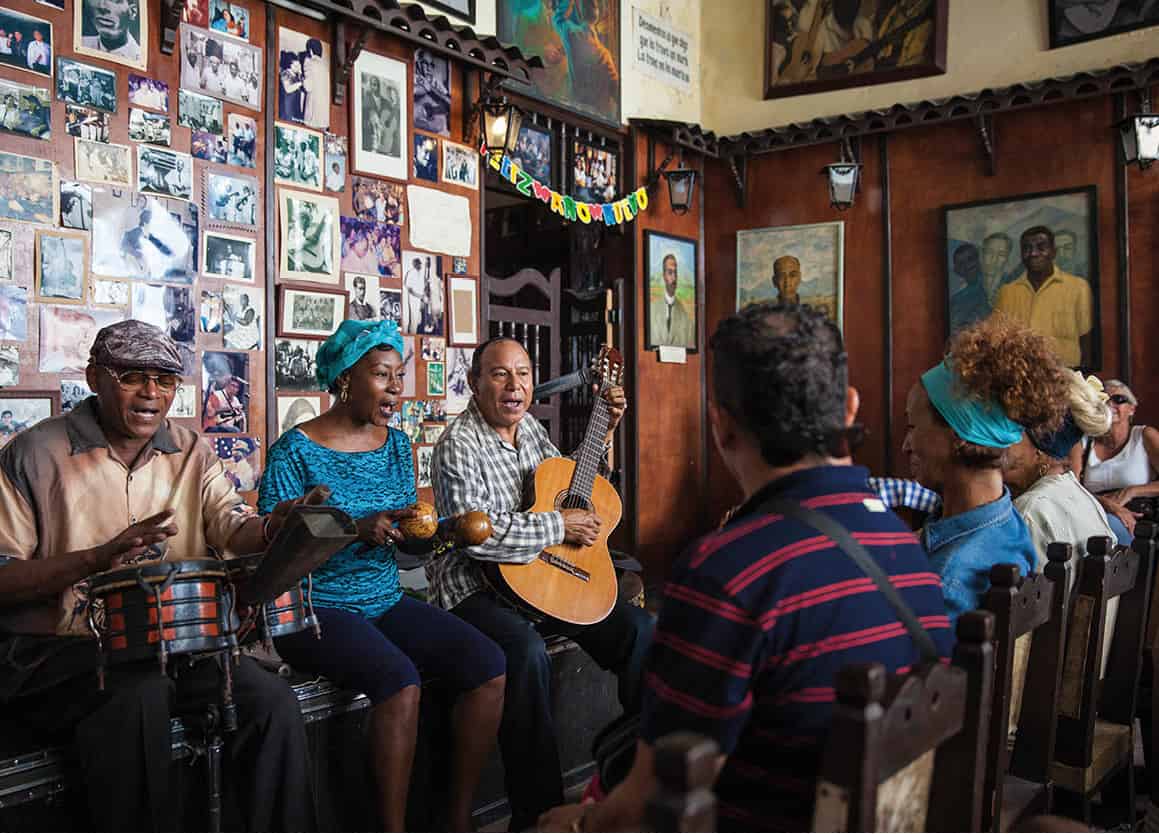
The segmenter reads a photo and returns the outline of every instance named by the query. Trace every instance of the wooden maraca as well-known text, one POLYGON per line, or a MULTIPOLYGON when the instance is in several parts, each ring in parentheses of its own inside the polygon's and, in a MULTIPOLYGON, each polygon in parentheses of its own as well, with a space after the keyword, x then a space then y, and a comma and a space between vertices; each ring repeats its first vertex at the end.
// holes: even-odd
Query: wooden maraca
POLYGON ((403 519, 398 522, 398 528, 407 538, 421 540, 430 539, 437 532, 439 521, 434 506, 426 502, 418 501, 408 508, 417 512, 414 517, 403 519))
POLYGON ((466 547, 478 545, 490 537, 493 531, 489 516, 482 511, 471 511, 455 516, 439 520, 430 503, 418 502, 411 507, 419 514, 415 517, 399 521, 399 528, 406 538, 398 546, 401 551, 411 554, 428 553, 443 553, 455 547, 466 547))

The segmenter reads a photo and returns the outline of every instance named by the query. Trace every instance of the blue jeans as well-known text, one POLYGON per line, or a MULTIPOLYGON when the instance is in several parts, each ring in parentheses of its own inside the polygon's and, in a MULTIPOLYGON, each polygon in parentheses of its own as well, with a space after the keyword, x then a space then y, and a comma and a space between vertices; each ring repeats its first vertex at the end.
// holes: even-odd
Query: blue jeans
POLYGON ((1110 527, 1114 534, 1118 544, 1128 546, 1132 543, 1133 538, 1128 531, 1123 521, 1117 516, 1108 512, 1106 515, 1110 527))
POLYGON ((490 593, 480 591, 451 610, 499 644, 507 658, 507 677, 504 710, 499 737, 511 814, 510 831, 526 830, 536 824, 539 814, 564 802, 560 759, 551 707, 551 668, 543 636, 562 634, 576 641, 601 667, 617 674, 619 700, 626 712, 639 711, 643 666, 654 628, 654 620, 648 612, 619 600, 609 615, 601 622, 586 627, 551 621, 535 624, 490 593))

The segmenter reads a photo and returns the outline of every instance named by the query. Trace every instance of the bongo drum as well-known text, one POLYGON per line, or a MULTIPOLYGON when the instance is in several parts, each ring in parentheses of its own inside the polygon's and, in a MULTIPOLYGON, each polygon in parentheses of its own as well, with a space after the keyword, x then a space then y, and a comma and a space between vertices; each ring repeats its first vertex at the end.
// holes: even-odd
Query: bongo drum
MULTIPOLYGON (((311 577, 308 573, 303 580, 306 590, 297 582, 275 598, 259 605, 243 605, 241 609, 242 617, 236 628, 243 640, 256 632, 264 644, 270 645, 272 639, 311 628, 320 638, 320 623, 314 612, 310 590, 312 585, 311 577)), ((228 560, 225 564, 229 573, 231 598, 246 597, 249 589, 247 585, 257 573, 265 554, 255 554, 228 560)))

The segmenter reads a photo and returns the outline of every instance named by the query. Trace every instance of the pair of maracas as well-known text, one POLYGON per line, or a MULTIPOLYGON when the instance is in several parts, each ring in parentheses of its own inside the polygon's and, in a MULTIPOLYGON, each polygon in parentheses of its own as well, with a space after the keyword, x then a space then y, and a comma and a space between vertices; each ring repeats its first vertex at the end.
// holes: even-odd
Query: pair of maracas
POLYGON ((434 507, 426 502, 419 501, 408 508, 415 511, 415 515, 398 521, 398 528, 406 538, 398 547, 407 553, 443 552, 454 547, 467 547, 479 545, 492 535, 492 526, 488 514, 478 511, 471 511, 439 520, 434 507))

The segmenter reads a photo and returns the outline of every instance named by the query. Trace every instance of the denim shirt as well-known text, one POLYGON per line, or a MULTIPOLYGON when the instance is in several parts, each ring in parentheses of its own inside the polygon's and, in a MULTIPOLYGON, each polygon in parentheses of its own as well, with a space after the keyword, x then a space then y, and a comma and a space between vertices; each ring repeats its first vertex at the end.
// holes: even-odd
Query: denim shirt
POLYGON ((941 518, 939 509, 922 530, 921 540, 933 567, 941 577, 947 611, 953 624, 962 613, 978 608, 982 596, 989 586, 989 573, 992 566, 1002 563, 1012 563, 1018 566, 1023 576, 1033 571, 1036 563, 1036 553, 1027 526, 1013 505, 1009 489, 1005 488, 999 499, 950 518, 941 518))

